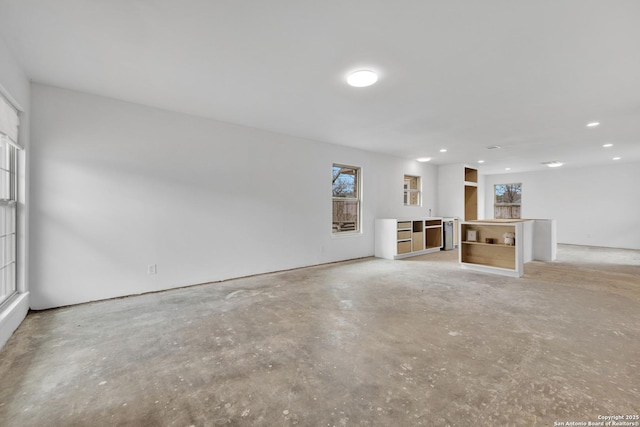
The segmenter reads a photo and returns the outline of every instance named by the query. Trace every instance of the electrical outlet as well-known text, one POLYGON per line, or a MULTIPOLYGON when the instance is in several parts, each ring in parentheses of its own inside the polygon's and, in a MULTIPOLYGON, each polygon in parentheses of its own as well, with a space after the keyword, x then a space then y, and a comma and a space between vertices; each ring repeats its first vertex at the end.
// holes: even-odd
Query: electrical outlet
POLYGON ((149 275, 153 275, 157 274, 157 265, 155 264, 153 264, 148 266, 148 273, 149 275))

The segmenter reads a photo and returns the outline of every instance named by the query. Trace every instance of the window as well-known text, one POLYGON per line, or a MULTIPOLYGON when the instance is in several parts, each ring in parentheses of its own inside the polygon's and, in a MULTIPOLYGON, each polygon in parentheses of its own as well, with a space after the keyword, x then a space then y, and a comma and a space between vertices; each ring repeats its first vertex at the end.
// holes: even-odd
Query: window
POLYGON ((521 217, 521 183, 514 184, 498 184, 494 186, 495 201, 494 208, 494 219, 509 219, 513 218, 517 219, 521 217))
POLYGON ((356 232, 360 230, 360 168, 351 166, 340 165, 334 164, 332 176, 332 203, 333 207, 332 211, 333 221, 332 227, 333 233, 356 232))
POLYGON ((0 94, 0 304, 7 300, 17 291, 16 280, 16 224, 17 178, 18 151, 16 142, 18 125, 18 113, 0 94))
POLYGON ((420 177, 416 176, 404 175, 404 205, 411 206, 421 206, 421 186, 420 177))

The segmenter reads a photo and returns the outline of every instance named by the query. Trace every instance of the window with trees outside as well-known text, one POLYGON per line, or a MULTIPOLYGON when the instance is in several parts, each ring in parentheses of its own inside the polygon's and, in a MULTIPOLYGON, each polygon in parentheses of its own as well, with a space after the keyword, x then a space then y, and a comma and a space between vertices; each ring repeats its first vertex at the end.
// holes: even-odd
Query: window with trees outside
POLYGON ((333 218, 332 229, 333 233, 356 232, 360 231, 360 168, 356 167, 334 164, 332 176, 332 214, 333 218))
POLYGON ((521 218, 521 203, 522 183, 513 183, 511 184, 498 184, 494 186, 495 201, 494 206, 494 219, 517 219, 521 218))
POLYGON ((404 175, 404 205, 413 206, 421 206, 421 186, 420 177, 416 176, 404 175))

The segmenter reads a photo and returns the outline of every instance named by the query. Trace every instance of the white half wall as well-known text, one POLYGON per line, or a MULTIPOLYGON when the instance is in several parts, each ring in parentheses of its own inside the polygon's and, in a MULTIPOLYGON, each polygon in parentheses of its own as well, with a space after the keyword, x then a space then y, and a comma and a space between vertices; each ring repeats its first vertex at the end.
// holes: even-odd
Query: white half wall
POLYGON ((27 174, 29 161, 30 83, 28 78, 17 61, 0 37, 0 92, 4 95, 21 110, 20 115, 19 142, 26 150, 19 153, 18 159, 19 165, 18 190, 16 259, 17 263, 16 278, 19 296, 0 308, 0 348, 3 346, 25 317, 29 308, 29 299, 28 236, 29 229, 28 224, 28 198, 29 194, 27 174))
POLYGON ((374 219, 381 216, 424 215, 429 206, 436 210, 437 171, 435 167, 416 162, 152 108, 37 84, 32 86, 33 123, 32 127, 31 308, 41 309, 102 299, 374 255, 374 219), (333 237, 331 231, 331 169, 333 162, 362 167, 363 191, 363 231, 360 235, 333 237), (403 174, 423 175, 424 210, 402 206, 403 174), (156 275, 147 274, 149 265, 158 265, 156 275))
POLYGON ((494 218, 493 185, 498 184, 522 182, 522 198, 521 217, 526 218, 541 218, 556 219, 558 243, 634 249, 640 249, 640 191, 637 186, 640 181, 640 163, 616 163, 611 165, 582 168, 560 168, 534 172, 493 175, 485 175, 485 213, 487 218, 494 218))

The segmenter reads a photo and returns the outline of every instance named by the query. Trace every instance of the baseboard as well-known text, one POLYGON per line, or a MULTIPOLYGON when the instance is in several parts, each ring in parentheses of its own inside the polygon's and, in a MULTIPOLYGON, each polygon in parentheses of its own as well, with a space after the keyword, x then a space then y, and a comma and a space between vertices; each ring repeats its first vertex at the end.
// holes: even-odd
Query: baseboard
POLYGON ((29 292, 25 293, 20 293, 2 307, 2 311, 0 311, 0 350, 9 339, 13 333, 19 326, 27 315, 29 308, 29 292))

